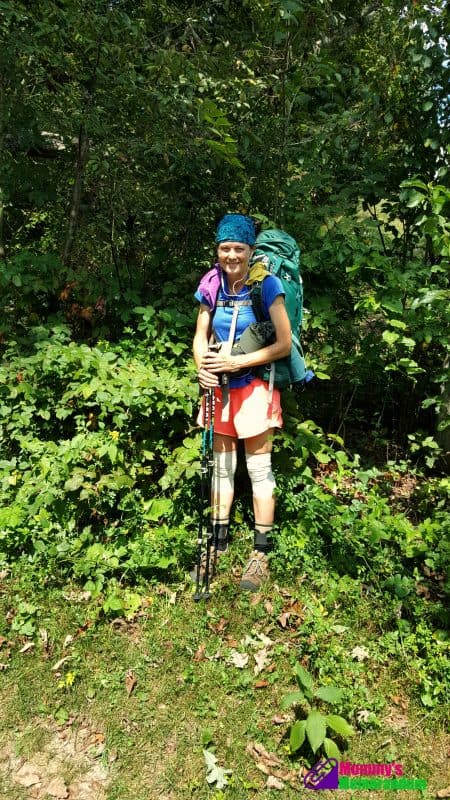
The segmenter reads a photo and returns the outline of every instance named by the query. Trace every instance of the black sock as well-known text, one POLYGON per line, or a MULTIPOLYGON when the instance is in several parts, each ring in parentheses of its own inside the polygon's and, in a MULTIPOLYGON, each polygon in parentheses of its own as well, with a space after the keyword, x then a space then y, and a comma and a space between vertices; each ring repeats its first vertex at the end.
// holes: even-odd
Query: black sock
POLYGON ((224 523, 216 521, 213 521, 213 543, 217 550, 221 551, 225 551, 227 549, 228 543, 229 523, 224 523))
POLYGON ((258 524, 258 528, 254 531, 254 550, 264 553, 268 553, 272 550, 273 546, 271 536, 271 525, 266 525, 258 524))

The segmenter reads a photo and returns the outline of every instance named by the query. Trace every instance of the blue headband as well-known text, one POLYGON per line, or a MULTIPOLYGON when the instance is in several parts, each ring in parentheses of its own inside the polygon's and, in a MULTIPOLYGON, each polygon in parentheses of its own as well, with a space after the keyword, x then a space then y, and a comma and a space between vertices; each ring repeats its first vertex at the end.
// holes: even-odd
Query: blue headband
POLYGON ((253 246, 256 239, 256 234, 254 222, 250 217, 240 214, 226 214, 220 221, 217 228, 216 243, 221 243, 227 241, 231 241, 243 243, 253 246))

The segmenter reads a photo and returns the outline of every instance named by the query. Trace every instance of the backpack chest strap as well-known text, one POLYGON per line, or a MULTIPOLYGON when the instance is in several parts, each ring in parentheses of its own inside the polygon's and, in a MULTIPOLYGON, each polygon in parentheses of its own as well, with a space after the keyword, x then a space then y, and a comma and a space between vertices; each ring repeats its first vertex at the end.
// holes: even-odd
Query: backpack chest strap
POLYGON ((234 308, 237 306, 252 306, 252 300, 241 300, 235 299, 237 300, 218 300, 216 303, 216 307, 221 307, 234 308))

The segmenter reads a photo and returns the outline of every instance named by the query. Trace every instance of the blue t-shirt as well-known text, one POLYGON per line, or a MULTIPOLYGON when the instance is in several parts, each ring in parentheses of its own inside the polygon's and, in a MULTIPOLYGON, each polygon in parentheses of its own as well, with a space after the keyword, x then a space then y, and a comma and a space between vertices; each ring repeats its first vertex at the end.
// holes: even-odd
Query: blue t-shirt
MULTIPOLYGON (((245 301, 249 304, 239 305, 235 336, 235 341, 239 338, 247 327, 252 323, 257 321, 251 304, 251 286, 244 286, 237 295, 229 295, 226 276, 223 272, 221 286, 219 290, 218 301, 245 301)), ((212 324, 216 340, 220 342, 228 340, 234 309, 234 305, 226 306, 218 305, 213 316, 212 324)), ((272 275, 268 275, 262 282, 261 296, 263 309, 266 318, 270 319, 269 309, 276 297, 285 295, 280 279, 272 275)), ((244 386, 250 383, 255 377, 250 368, 248 373, 240 377, 230 377, 230 387, 234 388, 244 386)), ((199 302, 209 305, 198 289, 194 296, 199 302)))

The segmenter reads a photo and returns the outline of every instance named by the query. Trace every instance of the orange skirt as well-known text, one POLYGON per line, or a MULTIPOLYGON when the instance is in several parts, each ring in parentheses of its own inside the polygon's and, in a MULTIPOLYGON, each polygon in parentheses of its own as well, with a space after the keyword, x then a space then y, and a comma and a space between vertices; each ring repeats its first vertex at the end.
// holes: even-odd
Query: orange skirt
MULTIPOLYGON (((279 389, 274 388, 270 404, 268 383, 257 378, 245 386, 229 389, 229 396, 230 412, 228 421, 222 421, 222 391, 220 387, 215 388, 215 403, 214 432, 240 439, 246 439, 260 434, 272 428, 281 428, 283 423, 279 389)), ((203 401, 197 420, 199 425, 204 426, 203 407, 203 401)))

